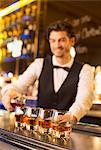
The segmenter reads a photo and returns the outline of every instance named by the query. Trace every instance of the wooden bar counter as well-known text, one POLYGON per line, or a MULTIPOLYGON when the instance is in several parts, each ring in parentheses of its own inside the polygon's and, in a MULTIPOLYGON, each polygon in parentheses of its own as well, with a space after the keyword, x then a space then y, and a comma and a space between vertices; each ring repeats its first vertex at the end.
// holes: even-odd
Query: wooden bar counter
POLYGON ((27 150, 67 150, 65 149, 72 150, 100 150, 101 148, 101 127, 97 125, 91 125, 84 123, 77 123, 79 124, 73 127, 73 132, 72 130, 70 138, 68 141, 61 139, 52 139, 52 138, 45 135, 41 136, 37 134, 32 134, 25 130, 19 131, 15 129, 14 129, 12 117, 8 118, 9 114, 8 113, 8 117, 6 113, 6 117, 5 117, 1 115, 0 118, 0 149, 3 150, 18 150, 22 149, 27 150))

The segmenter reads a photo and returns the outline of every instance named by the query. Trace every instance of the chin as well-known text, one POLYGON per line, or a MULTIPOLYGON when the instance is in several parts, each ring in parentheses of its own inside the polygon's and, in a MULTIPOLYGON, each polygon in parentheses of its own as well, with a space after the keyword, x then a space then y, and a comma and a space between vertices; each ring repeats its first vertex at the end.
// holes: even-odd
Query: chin
POLYGON ((55 52, 54 55, 57 56, 61 56, 63 55, 59 52, 55 52))
POLYGON ((63 55, 57 54, 57 55, 54 56, 58 57, 63 57, 63 55))

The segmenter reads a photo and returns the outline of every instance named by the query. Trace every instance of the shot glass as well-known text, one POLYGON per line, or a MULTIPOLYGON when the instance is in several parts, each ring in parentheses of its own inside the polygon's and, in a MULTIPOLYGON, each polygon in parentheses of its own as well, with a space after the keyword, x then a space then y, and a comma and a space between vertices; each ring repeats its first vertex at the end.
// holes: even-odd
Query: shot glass
POLYGON ((72 128, 71 124, 69 122, 65 122, 61 123, 59 122, 59 118, 66 113, 68 112, 65 111, 57 110, 56 109, 53 113, 51 127, 51 134, 53 138, 60 138, 67 139, 67 141, 70 137, 70 135, 72 128))
POLYGON ((39 112, 38 120, 39 126, 39 133, 42 134, 49 134, 50 132, 49 131, 51 127, 51 123, 52 119, 53 111, 52 109, 43 109, 41 108, 39 112))
POLYGON ((23 108, 25 106, 26 98, 23 96, 19 96, 21 97, 16 97, 11 100, 11 104, 14 109, 16 109, 16 106, 23 108))
POLYGON ((22 108, 18 106, 16 106, 15 109, 15 128, 19 130, 21 130, 23 127, 23 118, 24 112, 22 108))
POLYGON ((26 106, 26 111, 24 116, 23 119, 23 123, 24 123, 26 127, 26 131, 27 130, 33 133, 34 131, 38 130, 38 126, 37 119, 39 112, 39 108, 27 107, 26 106))

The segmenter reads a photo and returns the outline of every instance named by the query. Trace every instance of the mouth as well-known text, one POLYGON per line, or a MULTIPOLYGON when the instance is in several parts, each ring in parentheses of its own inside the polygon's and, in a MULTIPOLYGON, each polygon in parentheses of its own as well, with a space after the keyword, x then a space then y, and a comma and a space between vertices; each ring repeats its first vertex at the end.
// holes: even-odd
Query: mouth
POLYGON ((62 51, 64 49, 62 48, 56 48, 55 51, 62 51))

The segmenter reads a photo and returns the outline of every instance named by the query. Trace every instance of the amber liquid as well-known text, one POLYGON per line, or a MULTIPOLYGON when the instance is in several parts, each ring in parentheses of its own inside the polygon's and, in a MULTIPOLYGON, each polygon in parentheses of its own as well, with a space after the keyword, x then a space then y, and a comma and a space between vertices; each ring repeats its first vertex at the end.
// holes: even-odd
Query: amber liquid
POLYGON ((12 103, 11 101, 11 106, 15 109, 17 107, 22 107, 20 108, 24 107, 24 103, 20 102, 18 103, 14 102, 12 103))
POLYGON ((27 122, 28 118, 26 115, 23 115, 22 122, 25 123, 27 122))
POLYGON ((27 124, 32 126, 36 124, 36 118, 28 117, 26 117, 26 124, 27 124))
POLYGON ((39 126, 43 127, 44 128, 49 129, 51 126, 51 121, 49 120, 39 120, 39 126))
POLYGON ((72 129, 70 124, 67 126, 64 124, 52 123, 51 126, 52 130, 51 131, 51 136, 53 136, 53 138, 57 138, 68 139, 66 140, 70 139, 70 135, 71 129, 72 129))
POLYGON ((59 124, 55 123, 57 124, 53 123, 52 123, 51 127, 55 130, 61 132, 67 131, 71 131, 71 126, 66 126, 59 124))
POLYGON ((20 129, 20 126, 22 129, 22 122, 23 114, 15 114, 16 121, 15 122, 15 127, 20 129))
POLYGON ((34 116, 34 119, 33 117, 29 117, 26 115, 24 115, 23 118, 23 123, 24 123, 29 126, 31 127, 29 128, 33 130, 35 125, 37 125, 37 120, 34 116))
POLYGON ((22 122, 23 114, 15 114, 16 122, 20 122, 21 123, 22 122))

